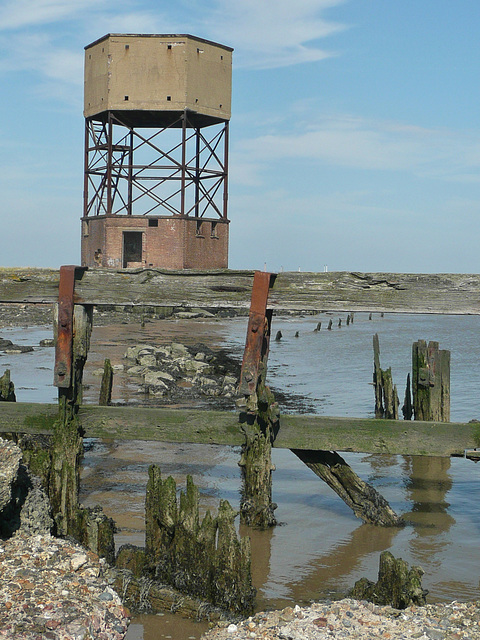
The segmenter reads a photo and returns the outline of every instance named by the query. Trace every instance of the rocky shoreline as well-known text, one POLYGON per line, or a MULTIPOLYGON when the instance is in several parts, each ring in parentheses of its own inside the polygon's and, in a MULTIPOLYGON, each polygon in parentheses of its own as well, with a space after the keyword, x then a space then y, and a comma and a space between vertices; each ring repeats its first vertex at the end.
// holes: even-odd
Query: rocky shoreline
POLYGON ((237 624, 224 624, 202 635, 203 640, 245 640, 249 639, 278 640, 318 640, 345 639, 372 640, 376 639, 395 640, 478 640, 480 636, 480 602, 472 603, 457 603, 430 605, 419 607, 413 606, 401 611, 387 606, 378 606, 371 603, 349 599, 331 602, 327 601, 313 604, 309 607, 288 607, 280 611, 261 612, 237 624))
POLYGON ((18 533, 13 537, 0 543, 0 559, 2 570, 0 589, 0 638, 23 640, 122 640, 126 635, 129 622, 129 613, 112 587, 113 578, 109 576, 109 569, 104 560, 71 541, 56 538, 48 534, 29 535, 24 533, 18 533))
POLYGON ((240 365, 223 350, 213 350, 203 344, 189 346, 176 342, 159 346, 146 344, 129 347, 125 353, 126 373, 130 376, 138 377, 141 381, 139 391, 145 394, 150 404, 154 404, 157 399, 162 405, 177 404, 186 404, 211 406, 217 409, 229 410, 235 408, 236 391, 240 372, 240 365))
POLYGON ((0 560, 1 570, 0 593, 0 638, 16 638, 24 640, 88 640, 92 639, 121 640, 126 636, 129 620, 129 613, 112 587, 116 576, 105 561, 73 541, 52 536, 53 524, 48 499, 39 481, 24 464, 20 448, 13 442, 0 438, 0 560))
MULTIPOLYGON (((2 568, 2 579, 0 583, 0 638, 67 640, 122 639, 126 636, 129 614, 112 588, 114 577, 105 562, 72 541, 58 539, 45 532, 25 529, 0 542, 0 560, 2 568)), ((480 640, 480 602, 436 604, 399 610, 350 599, 314 603, 309 607, 292 606, 280 611, 262 612, 240 622, 221 624, 202 636, 206 640, 241 640, 245 638, 272 640, 322 640, 328 638, 383 638, 387 640, 414 638, 422 640, 480 640)), ((226 405, 235 401, 228 377, 236 377, 233 368, 214 373, 206 370, 211 366, 210 353, 203 345, 196 350, 168 345, 158 352, 152 345, 141 345, 127 357, 128 368, 141 367, 130 374, 140 376, 145 393, 164 402, 167 397, 176 403, 175 388, 177 381, 187 379, 193 396, 198 381, 198 392, 215 386, 200 379, 213 378, 218 391, 202 394, 216 404, 221 398, 223 388, 226 405), (203 365, 191 365, 191 374, 166 370, 177 356, 203 365)), ((0 305, 0 326, 52 325, 52 308, 47 305, 0 305)), ((96 313, 95 324, 145 321, 139 315, 119 310, 103 310, 96 313)))
MULTIPOLYGON (((103 326, 114 323, 121 323, 125 324, 146 322, 151 320, 172 317, 180 319, 186 319, 222 317, 231 317, 239 315, 248 315, 248 313, 232 310, 220 310, 214 314, 206 309, 172 308, 142 306, 98 305, 94 309, 94 326, 103 326)), ((11 327, 52 325, 53 317, 53 304, 35 304, 13 303, 11 304, 0 304, 0 328, 11 327)))

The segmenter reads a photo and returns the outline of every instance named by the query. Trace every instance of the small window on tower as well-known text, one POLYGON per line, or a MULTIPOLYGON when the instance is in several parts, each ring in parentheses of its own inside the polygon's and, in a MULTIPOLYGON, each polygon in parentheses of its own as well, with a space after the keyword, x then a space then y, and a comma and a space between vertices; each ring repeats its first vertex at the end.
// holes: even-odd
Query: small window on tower
POLYGON ((168 50, 171 50, 172 49, 172 45, 170 44, 168 44, 167 47, 168 50))
POLYGON ((156 218, 149 218, 148 222, 148 226, 151 227, 158 227, 158 219, 156 218))
POLYGON ((167 101, 171 101, 171 96, 168 95, 166 98, 167 101))
POLYGON ((217 222, 212 222, 211 225, 211 237, 214 238, 218 238, 217 231, 217 222))
POLYGON ((202 222, 201 220, 197 220, 196 225, 196 235, 202 237, 203 237, 202 230, 202 222))
POLYGON ((124 98, 125 101, 128 101, 129 100, 129 96, 127 95, 125 95, 124 98))
POLYGON ((125 47, 126 50, 130 49, 129 48, 129 44, 126 44, 125 47))

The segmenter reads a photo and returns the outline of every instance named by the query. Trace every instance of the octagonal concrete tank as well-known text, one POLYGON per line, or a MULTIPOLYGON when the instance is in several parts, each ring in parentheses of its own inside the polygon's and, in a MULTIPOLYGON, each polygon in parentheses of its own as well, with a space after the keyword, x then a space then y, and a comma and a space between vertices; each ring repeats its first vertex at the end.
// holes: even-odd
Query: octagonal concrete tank
POLYGON ((108 112, 122 112, 123 119, 131 126, 166 126, 175 120, 175 115, 186 110, 196 117, 198 126, 229 120, 231 115, 232 48, 189 35, 173 35, 109 34, 85 47, 85 71, 84 114, 85 118, 95 117, 108 112))

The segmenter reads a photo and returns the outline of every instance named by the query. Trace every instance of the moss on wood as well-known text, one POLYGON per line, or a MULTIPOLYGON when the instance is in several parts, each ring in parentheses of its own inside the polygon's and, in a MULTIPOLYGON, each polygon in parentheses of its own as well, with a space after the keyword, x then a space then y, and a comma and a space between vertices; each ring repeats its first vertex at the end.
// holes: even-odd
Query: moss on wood
POLYGON ((14 383, 11 380, 11 373, 8 368, 0 378, 0 402, 16 402, 16 399, 14 383))
MULTIPOLYGON (((191 477, 187 477, 186 490, 181 492, 177 503, 175 481, 170 477, 162 481, 160 469, 153 464, 149 470, 146 498, 146 527, 145 550, 146 564, 142 569, 144 574, 173 587, 181 592, 210 603, 217 607, 245 615, 253 611, 255 592, 251 580, 249 542, 238 540, 234 520, 237 514, 226 501, 222 501, 216 517, 207 512, 201 523, 199 516, 199 493, 191 477)), ((116 561, 124 566, 137 565, 137 560, 131 550, 116 561)))
POLYGON ((409 568, 407 563, 401 559, 396 559, 390 552, 384 551, 380 557, 378 579, 376 583, 364 578, 356 582, 348 596, 361 600, 366 600, 379 605, 389 605, 397 609, 405 609, 412 605, 422 606, 426 604, 426 596, 428 592, 423 589, 422 584, 423 569, 416 566, 409 568))

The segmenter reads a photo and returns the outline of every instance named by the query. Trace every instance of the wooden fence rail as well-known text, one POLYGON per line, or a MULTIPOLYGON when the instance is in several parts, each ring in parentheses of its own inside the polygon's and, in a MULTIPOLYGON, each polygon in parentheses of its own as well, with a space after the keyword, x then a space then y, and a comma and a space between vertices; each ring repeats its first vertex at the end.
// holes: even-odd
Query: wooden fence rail
MULTIPOLYGON (((276 275, 269 296, 269 307, 275 311, 353 311, 455 314, 480 314, 480 274, 413 274, 334 272, 323 273, 295 272, 284 272, 276 275)), ((103 269, 77 271, 75 287, 75 302, 81 304, 106 305, 137 305, 167 307, 189 307, 228 308, 249 310, 254 272, 229 270, 213 271, 165 271, 154 269, 116 271, 103 269)), ((58 301, 59 271, 48 269, 0 268, 0 303, 54 303, 58 301)))
MULTIPOLYGON (((480 423, 415 422, 388 420, 330 417, 315 415, 296 415, 282 414, 281 427, 274 441, 274 448, 309 450, 331 450, 405 455, 448 456, 464 456, 465 450, 480 447, 480 423)), ((242 445, 244 441, 238 414, 233 412, 200 410, 184 410, 160 408, 102 406, 84 405, 79 408, 78 419, 86 437, 128 440, 138 440, 226 445, 242 445)), ((0 413, 0 432, 39 433, 48 434, 52 432, 51 426, 58 417, 58 404, 20 403, 2 403, 0 413)))

